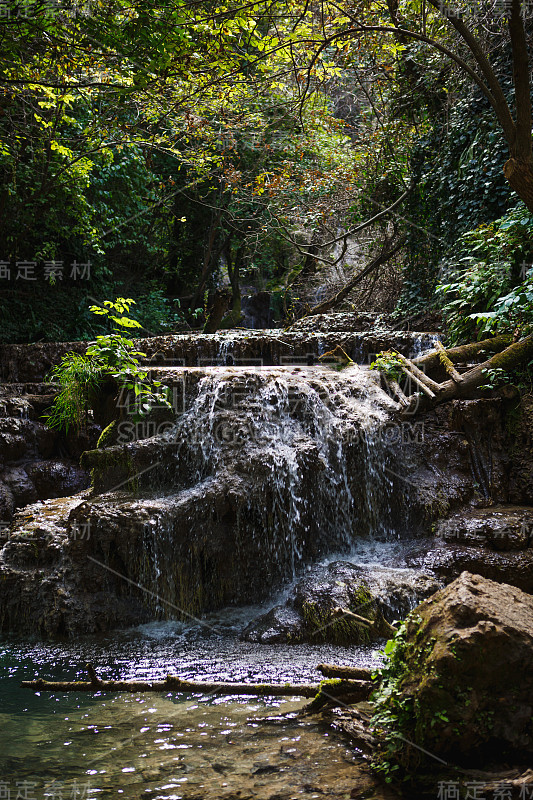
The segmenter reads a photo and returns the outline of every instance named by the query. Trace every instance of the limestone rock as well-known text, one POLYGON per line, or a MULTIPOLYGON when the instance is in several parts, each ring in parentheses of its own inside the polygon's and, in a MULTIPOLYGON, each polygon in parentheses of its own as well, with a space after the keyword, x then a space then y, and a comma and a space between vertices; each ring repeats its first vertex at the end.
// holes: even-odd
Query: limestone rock
POLYGON ((438 525, 437 532, 447 542, 454 542, 474 546, 479 545, 488 547, 496 551, 506 551, 523 550, 529 547, 533 534, 533 508, 516 506, 495 506, 483 509, 473 509, 461 514, 456 514, 438 525))
POLYGON ((13 495, 15 507, 20 507, 36 501, 37 499, 37 493, 34 485, 23 467, 14 467, 4 470, 2 475, 2 479, 9 487, 13 495))
POLYGON ((344 644, 370 641, 388 635, 389 631, 383 620, 393 621, 398 616, 397 611, 402 609, 404 615, 415 605, 416 601, 431 594, 438 588, 438 583, 428 576, 418 574, 413 570, 398 570, 383 568, 372 571, 348 562, 337 561, 325 566, 314 567, 294 585, 285 605, 275 607, 251 623, 243 633, 243 638, 248 641, 263 643, 285 642, 290 643, 302 642, 344 644), (352 619, 333 613, 336 608, 346 609, 370 620, 373 626, 367 627, 352 619))
POLYGON ((487 508, 473 509, 457 514, 438 524, 437 529, 438 538, 426 553, 416 553, 408 560, 411 566, 431 571, 449 582, 466 570, 500 582, 507 583, 528 592, 533 592, 533 508, 529 506, 508 506, 500 505, 487 508))
MULTIPOLYGON (((393 658, 393 691, 380 704, 397 718, 388 724, 409 741, 441 757, 471 766, 486 759, 533 753, 533 597, 511 586, 496 583, 465 571, 452 583, 416 608, 407 620, 405 640, 400 640, 393 658)), ((408 759, 413 750, 402 745, 408 759)))
POLYGON ((0 483, 0 524, 4 524, 10 521, 12 517, 14 508, 14 501, 13 494, 9 486, 4 483, 0 483))
POLYGON ((45 499, 70 495, 74 494, 87 487, 88 483, 87 473, 73 464, 55 460, 33 462, 26 467, 26 471, 34 485, 39 499, 45 499))

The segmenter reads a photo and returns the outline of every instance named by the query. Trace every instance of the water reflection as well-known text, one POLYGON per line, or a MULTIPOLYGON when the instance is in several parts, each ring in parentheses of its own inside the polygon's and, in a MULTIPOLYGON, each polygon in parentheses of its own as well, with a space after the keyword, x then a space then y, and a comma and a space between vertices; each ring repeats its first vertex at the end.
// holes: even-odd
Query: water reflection
POLYGON ((309 682, 321 679, 315 668, 321 662, 377 664, 380 656, 370 648, 349 649, 325 646, 259 646, 238 641, 236 633, 242 629, 244 610, 217 615, 217 636, 207 629, 174 623, 154 624, 104 638, 91 638, 65 644, 5 641, 0 646, 0 798, 27 800, 110 797, 135 798, 263 798, 283 800, 299 797, 349 797, 354 781, 360 777, 357 757, 346 742, 321 724, 295 715, 306 701, 294 698, 251 699, 230 697, 139 694, 34 693, 18 688, 20 680, 36 677, 70 679, 83 676, 85 664, 91 660, 102 677, 161 678, 169 672, 193 679, 309 682))

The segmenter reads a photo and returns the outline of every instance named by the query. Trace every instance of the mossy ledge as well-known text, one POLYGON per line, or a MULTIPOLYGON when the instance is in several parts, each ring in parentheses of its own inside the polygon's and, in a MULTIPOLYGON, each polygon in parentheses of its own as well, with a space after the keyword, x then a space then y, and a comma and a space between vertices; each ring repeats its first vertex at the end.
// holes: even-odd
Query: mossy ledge
POLYGON ((134 463, 130 449, 127 445, 117 445, 107 448, 85 451, 80 458, 80 466, 91 473, 93 491, 98 494, 105 491, 109 491, 119 487, 131 491, 136 491, 138 487, 138 479, 139 467, 134 463))

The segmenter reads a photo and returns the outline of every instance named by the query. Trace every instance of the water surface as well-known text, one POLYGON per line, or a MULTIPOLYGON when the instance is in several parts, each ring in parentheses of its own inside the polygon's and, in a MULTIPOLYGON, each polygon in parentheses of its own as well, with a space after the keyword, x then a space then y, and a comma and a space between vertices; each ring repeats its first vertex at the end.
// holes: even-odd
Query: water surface
POLYGON ((4 639, 0 644, 0 785, 7 800, 38 798, 142 798, 264 798, 282 800, 331 797, 347 798, 361 776, 360 755, 345 738, 314 718, 297 716, 307 701, 299 698, 264 698, 142 693, 37 693, 19 688, 20 680, 85 678, 85 663, 92 662, 101 678, 157 679, 169 673, 198 680, 307 683, 321 680, 315 665, 324 662, 378 666, 380 659, 377 647, 342 648, 324 645, 259 645, 239 641, 239 633, 263 608, 249 608, 209 614, 200 624, 154 623, 104 637, 89 637, 72 642, 50 643, 4 639))

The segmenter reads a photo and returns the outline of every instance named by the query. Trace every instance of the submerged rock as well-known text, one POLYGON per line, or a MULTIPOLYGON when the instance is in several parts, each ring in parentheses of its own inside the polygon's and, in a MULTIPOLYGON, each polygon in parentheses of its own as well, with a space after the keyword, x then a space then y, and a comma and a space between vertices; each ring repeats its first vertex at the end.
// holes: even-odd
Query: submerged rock
POLYGON ((386 737, 388 729, 401 736, 399 748, 393 757, 410 768, 417 752, 405 746, 406 739, 434 754, 469 766, 508 756, 522 757, 533 752, 533 597, 515 588, 464 572, 452 583, 416 608, 407 619, 405 632, 399 635, 391 663, 386 672, 378 706, 386 725, 381 734, 386 737))

